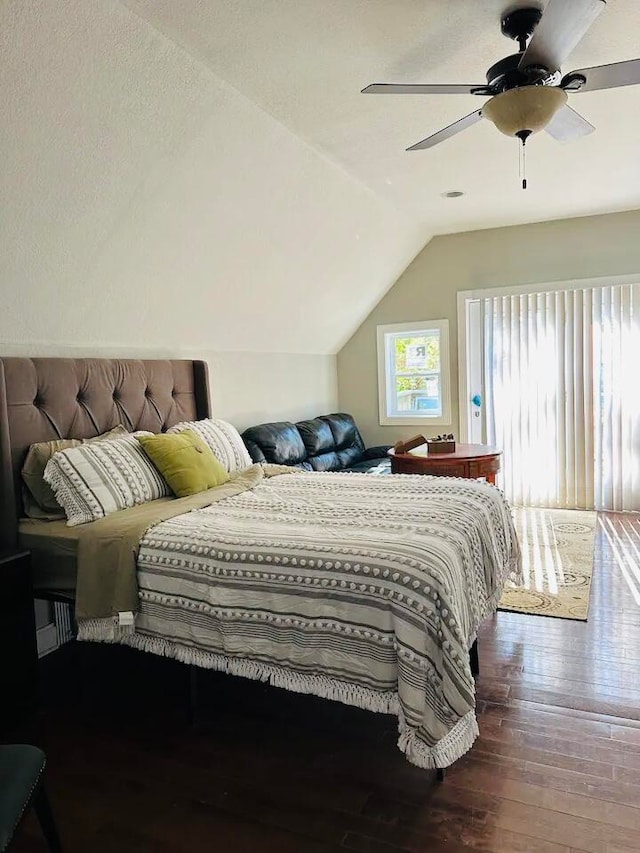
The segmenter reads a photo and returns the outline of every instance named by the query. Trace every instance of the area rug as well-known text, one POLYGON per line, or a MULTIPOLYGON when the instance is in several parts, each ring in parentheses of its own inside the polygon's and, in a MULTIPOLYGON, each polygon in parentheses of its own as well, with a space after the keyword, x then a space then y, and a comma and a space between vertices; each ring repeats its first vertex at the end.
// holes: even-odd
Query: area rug
POLYGON ((595 512, 533 508, 515 508, 514 517, 522 551, 524 584, 517 587, 508 582, 498 609, 523 613, 587 621, 594 554, 594 545, 597 517, 595 512))

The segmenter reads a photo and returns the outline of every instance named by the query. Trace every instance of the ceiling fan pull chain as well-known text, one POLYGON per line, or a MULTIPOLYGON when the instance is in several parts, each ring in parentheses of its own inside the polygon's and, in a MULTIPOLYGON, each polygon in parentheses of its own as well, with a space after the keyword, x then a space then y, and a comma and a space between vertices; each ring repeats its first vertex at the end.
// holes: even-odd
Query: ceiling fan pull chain
POLYGON ((519 176, 522 180, 522 188, 523 190, 527 188, 526 170, 526 141, 531 134, 531 130, 523 130, 515 134, 521 143, 519 163, 519 176))
POLYGON ((522 150, 522 146, 518 143, 518 166, 519 172, 518 170, 519 179, 522 180, 523 176, 522 171, 523 173, 522 150))

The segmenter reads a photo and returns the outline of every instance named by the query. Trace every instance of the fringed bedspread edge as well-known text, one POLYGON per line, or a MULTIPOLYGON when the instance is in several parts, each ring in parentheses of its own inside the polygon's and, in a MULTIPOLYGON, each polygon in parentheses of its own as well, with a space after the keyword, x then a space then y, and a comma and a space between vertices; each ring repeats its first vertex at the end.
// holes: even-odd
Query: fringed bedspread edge
POLYGON ((378 692, 322 675, 310 675, 244 658, 234 658, 135 632, 134 626, 121 626, 116 618, 81 620, 78 627, 77 640, 123 644, 150 653, 172 658, 186 664, 219 671, 264 682, 294 692, 313 695, 374 712, 397 715, 398 721, 398 746, 409 762, 423 769, 445 768, 451 765, 471 748, 479 732, 474 712, 470 711, 462 717, 448 734, 432 747, 425 744, 407 724, 396 692, 378 692))

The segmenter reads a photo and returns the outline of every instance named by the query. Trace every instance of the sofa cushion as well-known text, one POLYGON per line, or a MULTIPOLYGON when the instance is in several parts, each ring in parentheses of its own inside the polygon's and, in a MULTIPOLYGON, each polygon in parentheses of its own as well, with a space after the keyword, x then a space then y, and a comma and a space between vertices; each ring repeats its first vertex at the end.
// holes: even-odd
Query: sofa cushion
POLYGON ((308 458, 308 462, 309 462, 313 471, 340 471, 343 467, 340 462, 338 455, 333 451, 317 455, 308 458))
POLYGON ((336 455, 339 461, 339 468, 342 469, 351 467, 358 463, 362 460, 363 455, 359 448, 355 446, 350 446, 336 452, 336 455))
POLYGON ((302 467, 307 460, 307 451, 297 427, 292 422, 274 422, 259 425, 249 428, 243 433, 242 437, 254 462, 264 462, 287 465, 298 465, 302 467))
POLYGON ((335 440, 330 425, 320 417, 316 418, 297 422, 296 425, 300 434, 309 456, 315 456, 335 450, 335 440))
POLYGON ((350 414, 342 413, 334 413, 320 417, 322 420, 329 424, 334 440, 335 448, 339 451, 348 448, 355 448, 361 455, 364 451, 365 447, 354 420, 350 414))
POLYGON ((390 458, 388 452, 393 445, 379 445, 367 448, 364 453, 363 459, 368 460, 374 460, 379 461, 383 459, 390 461, 390 458))
POLYGON ((343 469, 343 464, 335 450, 335 439, 329 423, 318 417, 313 419, 297 422, 296 424, 306 448, 311 468, 316 471, 336 471, 343 469))

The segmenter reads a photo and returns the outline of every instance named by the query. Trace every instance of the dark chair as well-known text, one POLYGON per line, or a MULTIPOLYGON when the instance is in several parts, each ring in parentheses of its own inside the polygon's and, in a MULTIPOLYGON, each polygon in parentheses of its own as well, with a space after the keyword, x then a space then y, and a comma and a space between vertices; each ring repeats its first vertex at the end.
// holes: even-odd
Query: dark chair
POLYGON ((39 749, 30 745, 2 745, 0 749, 0 853, 8 850, 19 824, 31 805, 34 806, 42 831, 46 839, 51 853, 63 853, 43 783, 43 775, 47 756, 39 749))

